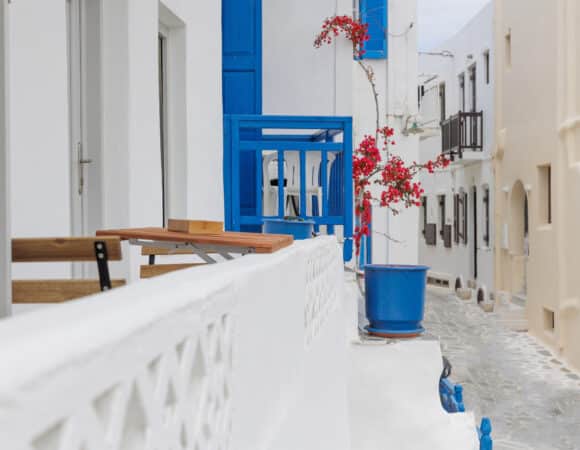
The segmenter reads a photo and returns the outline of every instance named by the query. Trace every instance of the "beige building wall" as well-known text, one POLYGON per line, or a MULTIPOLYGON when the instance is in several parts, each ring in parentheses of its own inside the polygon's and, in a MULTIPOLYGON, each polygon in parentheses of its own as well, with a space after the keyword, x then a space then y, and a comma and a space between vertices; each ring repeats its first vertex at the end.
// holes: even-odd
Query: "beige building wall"
POLYGON ((495 29, 497 54, 496 73, 496 147, 494 157, 496 184, 496 285, 499 293, 508 293, 507 297, 524 299, 530 332, 559 352, 575 367, 580 368, 580 204, 580 6, 576 0, 495 0, 495 29), (526 233, 526 212, 528 224, 526 233))

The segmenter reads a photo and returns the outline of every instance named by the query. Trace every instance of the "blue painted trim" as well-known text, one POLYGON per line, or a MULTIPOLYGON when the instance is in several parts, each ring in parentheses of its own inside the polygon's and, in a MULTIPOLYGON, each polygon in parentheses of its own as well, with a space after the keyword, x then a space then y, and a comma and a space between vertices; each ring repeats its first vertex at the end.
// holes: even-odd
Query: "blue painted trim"
POLYGON ((322 202, 321 209, 319 213, 320 216, 328 215, 329 210, 328 207, 328 198, 329 194, 328 179, 328 156, 327 151, 322 151, 321 156, 321 175, 322 197, 322 202))
POLYGON ((373 229, 372 219, 371 218, 371 222, 369 225, 369 236, 367 236, 366 241, 366 264, 372 264, 372 255, 373 229))
POLYGON ((493 442, 491 436, 492 428, 490 419, 486 417, 483 417, 481 423, 480 427, 478 429, 478 433, 480 441, 480 450, 493 450, 493 442))
POLYGON ((262 203, 263 193, 263 183, 262 160, 263 156, 261 151, 257 151, 255 154, 256 173, 255 186, 256 210, 259 215, 263 215, 263 207, 262 203))
POLYGON ((333 151, 340 151, 344 148, 342 143, 319 143, 295 141, 293 142, 273 141, 261 142, 243 140, 239 142, 239 150, 270 150, 274 148, 279 150, 296 151, 320 151, 324 150, 333 151))
POLYGON ((445 410, 450 413, 465 412, 465 407, 463 401, 463 390, 462 386, 458 384, 454 384, 448 379, 441 379, 439 386, 440 396, 442 404, 445 410))
MULTIPOLYGON (((249 113, 258 115, 262 113, 262 84, 263 80, 262 31, 262 0, 229 0, 222 3, 222 100, 224 116, 231 113, 249 113), (246 37, 244 49, 235 46, 246 37), (236 23, 235 29, 225 24, 236 23), (244 15, 244 20, 240 20, 240 15, 244 15)), ((254 189, 240 183, 234 179, 232 168, 242 166, 245 173, 261 173, 261 166, 256 167, 253 155, 240 155, 232 147, 233 137, 228 135, 229 119, 224 118, 224 143, 223 162, 225 209, 224 213, 226 230, 233 230, 240 226, 235 224, 234 203, 237 209, 241 208, 240 202, 233 202, 234 197, 242 197, 243 209, 256 210, 259 206, 254 195, 254 189), (234 165, 234 155, 239 159, 234 165)))
POLYGON ((344 162, 344 209, 343 213, 345 217, 350 219, 348 220, 345 219, 344 228, 344 233, 345 245, 343 248, 345 262, 352 260, 352 239, 354 231, 353 227, 354 205, 354 189, 352 177, 353 171, 353 163, 352 159, 353 151, 353 125, 352 118, 347 118, 344 123, 344 162))
POLYGON ((278 152, 278 212, 278 216, 282 219, 285 215, 284 192, 283 188, 285 179, 284 168, 284 151, 280 150, 278 152))
POLYGON ((226 229, 232 229, 233 225, 233 214, 230 205, 232 204, 227 200, 232 198, 232 180, 233 176, 232 171, 232 162, 231 157, 232 153, 231 142, 232 144, 231 127, 231 118, 228 116, 224 116, 224 147, 223 156, 224 192, 225 226, 226 229))
MULTIPOLYGON (((304 220, 312 220, 315 224, 322 225, 329 225, 340 226, 344 224, 344 216, 309 216, 307 215, 303 217, 301 216, 304 220)), ((276 216, 246 216, 240 215, 238 221, 240 225, 261 225, 265 219, 280 219, 284 217, 276 216)))
POLYGON ((306 153, 302 150, 299 155, 300 179, 300 198, 299 202, 300 210, 300 217, 306 217, 307 213, 306 214, 307 209, 306 180, 306 153))
POLYGON ((369 24, 369 33, 372 43, 381 42, 381 48, 375 49, 371 49, 365 48, 365 53, 362 59, 386 59, 388 56, 388 42, 387 38, 388 16, 388 0, 377 0, 383 2, 384 2, 384 14, 380 14, 380 15, 369 7, 369 3, 376 0, 360 0, 360 17, 362 22, 369 24), (382 36, 373 32, 374 30, 372 26, 376 21, 379 21, 379 27, 382 31, 382 36))
POLYGON ((239 220, 240 214, 240 152, 238 147, 240 139, 240 130, 238 122, 236 118, 232 117, 232 128, 231 133, 232 139, 231 170, 232 186, 231 199, 232 221, 232 231, 240 231, 240 224, 239 220))
POLYGON ((292 116, 270 115, 234 115, 239 121, 241 128, 268 129, 284 129, 288 130, 297 129, 315 129, 317 134, 319 129, 326 130, 342 130, 345 122, 349 120, 352 124, 352 118, 336 116, 331 117, 319 116, 292 116))
MULTIPOLYGON (((454 384, 447 378, 442 378, 439 383, 439 391, 442 407, 449 413, 459 413, 466 411, 463 398, 463 387, 459 384, 454 384)), ((476 430, 480 443, 479 450, 493 450, 493 443, 491 435, 492 429, 491 422, 489 418, 483 416, 480 427, 476 427, 476 430)))

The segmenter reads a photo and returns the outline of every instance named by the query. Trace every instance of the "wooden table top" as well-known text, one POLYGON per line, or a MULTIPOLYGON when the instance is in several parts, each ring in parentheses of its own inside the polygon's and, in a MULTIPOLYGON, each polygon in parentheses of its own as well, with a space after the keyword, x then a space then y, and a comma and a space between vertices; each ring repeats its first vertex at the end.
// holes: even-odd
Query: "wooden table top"
POLYGON ((237 232, 225 232, 213 234, 192 234, 177 232, 173 232, 163 228, 148 227, 146 228, 134 228, 110 230, 98 230, 96 236, 117 236, 124 240, 134 239, 166 242, 187 243, 226 246, 230 247, 251 248, 255 249, 255 253, 272 253, 289 246, 293 243, 293 237, 289 235, 283 235, 237 232))

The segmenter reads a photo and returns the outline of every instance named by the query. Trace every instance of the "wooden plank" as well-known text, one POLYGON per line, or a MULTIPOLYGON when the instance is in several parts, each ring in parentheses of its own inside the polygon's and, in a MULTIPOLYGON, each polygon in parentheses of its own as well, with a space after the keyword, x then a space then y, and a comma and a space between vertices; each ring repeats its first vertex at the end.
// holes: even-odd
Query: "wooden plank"
POLYGON ((237 232, 226 232, 213 234, 195 235, 173 232, 160 228, 135 228, 133 229, 109 230, 102 230, 97 232, 97 236, 119 236, 123 239, 136 239, 167 242, 186 243, 227 246, 230 247, 253 248, 256 253, 271 253, 293 244, 293 237, 289 235, 281 235, 237 232))
MULTIPOLYGON (((13 303, 21 304, 32 303, 59 303, 73 300, 101 292, 98 280, 14 280, 12 284, 13 303)), ((118 279, 110 281, 113 288, 122 286, 126 284, 125 280, 118 279)))
POLYGON ((155 277, 176 271, 187 269, 193 267, 203 266, 208 264, 202 263, 192 263, 190 264, 166 264, 144 265, 140 266, 140 278, 145 279, 155 277))
POLYGON ((191 220, 169 219, 167 227, 168 231, 192 234, 207 234, 222 233, 224 230, 224 222, 196 220, 191 220))
POLYGON ((112 261, 118 261, 122 259, 121 245, 119 237, 103 237, 95 238, 92 237, 88 238, 20 238, 12 239, 12 262, 47 262, 80 261, 95 261, 95 254, 94 245, 95 241, 104 241, 107 247, 108 259, 112 261))

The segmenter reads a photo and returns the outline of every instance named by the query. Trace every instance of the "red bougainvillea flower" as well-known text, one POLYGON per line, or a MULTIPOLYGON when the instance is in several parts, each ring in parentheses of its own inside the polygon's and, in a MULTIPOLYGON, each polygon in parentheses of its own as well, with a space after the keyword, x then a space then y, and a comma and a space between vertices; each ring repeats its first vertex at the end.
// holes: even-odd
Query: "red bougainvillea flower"
POLYGON ((365 42, 369 40, 368 29, 368 25, 361 22, 349 16, 344 15, 342 16, 334 16, 326 19, 323 24, 321 32, 316 37, 314 45, 317 49, 322 46, 331 44, 335 38, 342 34, 348 40, 352 43, 355 57, 361 57, 365 54, 363 46, 365 42))
MULTIPOLYGON (((365 135, 353 154, 353 179, 355 194, 355 213, 357 220, 353 239, 356 247, 356 255, 360 254, 361 243, 363 236, 369 236, 373 205, 389 208, 394 215, 398 214, 401 208, 417 207, 421 205, 421 197, 424 192, 420 182, 414 180, 421 171, 432 173, 449 165, 450 161, 445 155, 439 155, 435 160, 420 164, 415 162, 408 164, 399 156, 391 154, 390 150, 395 144, 393 137, 395 133, 393 128, 387 126, 377 129, 375 136, 365 135), (373 193, 378 196, 373 198, 373 193)), ((335 16, 324 20, 320 33, 315 38, 314 46, 318 48, 330 44, 341 35, 352 43, 354 57, 359 59, 358 64, 362 66, 377 98, 372 67, 364 64, 360 59, 364 54, 364 43, 369 40, 368 25, 348 16, 335 16)), ((377 128, 379 120, 377 111, 377 128)))

